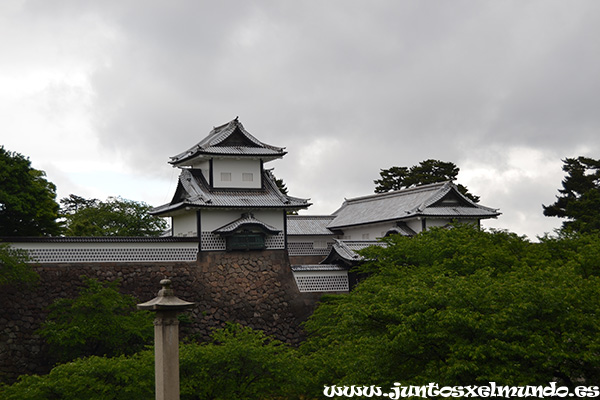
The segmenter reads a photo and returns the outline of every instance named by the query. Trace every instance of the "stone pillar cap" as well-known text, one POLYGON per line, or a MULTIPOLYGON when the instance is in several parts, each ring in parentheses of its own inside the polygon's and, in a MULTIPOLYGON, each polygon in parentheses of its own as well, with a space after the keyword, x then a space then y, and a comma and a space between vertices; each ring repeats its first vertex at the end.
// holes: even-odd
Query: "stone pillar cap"
POLYGON ((172 281, 168 279, 164 279, 160 281, 162 288, 158 293, 157 297, 145 303, 137 304, 137 308, 141 310, 162 311, 172 311, 174 312, 183 311, 194 306, 195 303, 182 300, 175 296, 173 291, 170 287, 172 281))

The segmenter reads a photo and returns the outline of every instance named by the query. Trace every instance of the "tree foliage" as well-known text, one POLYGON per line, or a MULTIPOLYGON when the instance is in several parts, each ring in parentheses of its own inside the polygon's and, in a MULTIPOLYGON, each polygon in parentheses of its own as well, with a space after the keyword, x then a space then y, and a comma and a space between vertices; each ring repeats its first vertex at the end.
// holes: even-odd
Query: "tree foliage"
POLYGON ((562 189, 558 190, 560 194, 557 198, 556 202, 548 206, 543 205, 543 212, 545 216, 553 216, 566 219, 562 225, 562 231, 567 232, 583 232, 600 231, 600 160, 584 157, 563 159, 563 171, 567 172, 562 184, 562 189))
POLYGON ((121 356, 113 358, 94 356, 59 365, 52 369, 49 374, 41 376, 37 375, 21 376, 17 382, 11 385, 0 385, 0 398, 7 400, 51 400, 55 399, 68 400, 145 400, 154 398, 154 356, 152 351, 146 350, 130 356, 121 356))
MULTIPOLYGON (((459 168, 453 162, 444 162, 439 160, 430 159, 422 161, 417 165, 410 167, 401 167, 395 166, 385 169, 380 169, 380 179, 374 180, 376 186, 375 193, 383 193, 391 191, 404 189, 416 186, 455 180, 459 172, 459 168)), ((474 202, 479 202, 479 197, 469 193, 465 186, 458 184, 457 186, 460 192, 474 202)))
POLYGON ((587 245, 590 256, 600 251, 600 237, 589 237, 559 244, 554 239, 531 244, 521 237, 503 232, 481 232, 465 225, 448 230, 433 229, 410 239, 396 235, 388 238, 388 248, 371 248, 362 254, 370 260, 363 269, 371 274, 348 295, 330 296, 323 300, 306 325, 310 338, 303 346, 304 353, 312 359, 313 372, 321 384, 376 384, 390 387, 395 382, 422 385, 432 381, 444 385, 473 385, 493 381, 507 385, 544 384, 555 380, 567 386, 593 384, 600 379, 600 305, 597 300, 600 293, 599 265, 596 257, 594 273, 582 274, 582 260, 575 256, 578 247, 587 245))
POLYGON ((39 275, 27 264, 28 256, 25 251, 19 249, 15 249, 4 243, 0 243, 0 286, 6 284, 17 283, 34 282, 39 279, 39 275))
POLYGON ((295 350, 289 346, 267 336, 262 332, 236 324, 229 324, 223 329, 217 330, 213 333, 211 342, 198 345, 184 346, 181 350, 182 399, 267 399, 271 398, 294 399, 300 398, 306 387, 306 376, 295 350))
MULTIPOLYGON (((600 379, 600 280, 600 236, 596 233, 543 237, 537 244, 513 233, 501 231, 486 232, 469 225, 458 225, 449 229, 433 228, 411 238, 395 235, 384 238, 387 246, 366 248, 361 253, 367 261, 357 270, 367 276, 350 294, 325 296, 305 326, 308 338, 299 349, 292 348, 249 328, 233 324, 215 332, 209 342, 181 345, 181 399, 208 399, 321 398, 324 385, 375 385, 389 388, 394 383, 424 385, 434 381, 441 386, 486 384, 491 381, 504 385, 547 385, 549 381, 568 386, 595 385, 600 379)), ((49 375, 25 377, 13 385, 0 387, 0 398, 13 399, 122 399, 152 398, 152 352, 143 350, 135 355, 111 358, 92 357, 57 366, 49 375)), ((50 327, 67 344, 93 343, 97 338, 92 332, 111 325, 97 336, 125 338, 132 325, 128 322, 113 322, 121 312, 110 303, 90 295, 78 308, 66 303, 52 310, 54 319, 67 321, 50 327), (92 315, 84 319, 68 315, 92 315)), ((103 284, 92 282, 97 291, 107 289, 103 284)), ((105 347, 122 349, 122 345, 111 343, 105 347)))
POLYGON ((115 356, 123 354, 131 354, 138 351, 151 342, 153 335, 152 316, 150 312, 136 310, 136 298, 119 293, 117 281, 102 283, 95 279, 85 279, 85 285, 75 299, 65 298, 56 300, 50 307, 50 312, 38 333, 48 342, 50 349, 50 355, 58 362, 66 362, 79 357, 94 355, 103 356, 115 356))
MULTIPOLYGON (((300 399, 306 387, 302 380, 306 375, 293 348, 266 336, 262 332, 233 324, 214 332, 210 342, 185 344, 180 346, 180 364, 181 400, 238 399, 300 399)), ((60 365, 44 376, 25 376, 13 385, 0 387, 0 398, 8 400, 45 400, 49 399, 78 400, 82 399, 97 400, 144 400, 154 398, 154 363, 153 350, 144 350, 134 355, 109 358, 95 356, 60 365)))
POLYGON ((61 225, 57 222, 59 207, 56 201, 56 186, 45 179, 45 172, 32 168, 29 159, 18 153, 5 150, 3 146, 0 146, 0 236, 35 236, 58 235, 61 231, 61 225))
POLYGON ((72 194, 68 197, 61 199, 62 209, 62 215, 65 219, 65 235, 70 236, 158 236, 166 229, 167 225, 166 221, 149 213, 152 207, 145 203, 120 198, 110 197, 104 202, 97 199, 87 199, 72 194))
POLYGON ((282 179, 275 178, 275 182, 278 188, 282 194, 287 195, 288 193, 288 189, 285 183, 282 179))

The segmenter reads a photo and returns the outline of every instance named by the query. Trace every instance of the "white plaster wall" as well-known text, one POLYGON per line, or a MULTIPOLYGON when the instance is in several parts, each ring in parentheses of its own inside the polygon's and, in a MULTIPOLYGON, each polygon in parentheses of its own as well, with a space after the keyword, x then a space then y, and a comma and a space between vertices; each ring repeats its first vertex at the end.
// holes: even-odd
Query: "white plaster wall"
MULTIPOLYGON (((388 223, 382 223, 372 224, 355 227, 347 228, 343 230, 343 239, 348 240, 373 240, 381 238, 390 230, 397 228, 395 222, 390 222, 388 223)), ((426 228, 428 229, 434 227, 443 227, 453 221, 449 219, 437 218, 426 218, 426 228)), ((408 227, 418 233, 422 231, 422 220, 417 218, 404 221, 408 227)), ((472 223, 477 224, 477 220, 468 219, 470 220, 459 220, 458 223, 472 223)))
POLYGON ((206 161, 199 162, 193 165, 192 164, 192 168, 201 170, 204 177, 209 183, 210 179, 210 175, 209 177, 210 169, 210 165, 208 160, 204 160, 206 161))
POLYGON ((344 291, 349 291, 348 272, 346 271, 294 271, 293 274, 300 292, 319 292, 344 291))
POLYGON ((334 235, 329 236, 327 235, 293 235, 287 237, 288 252, 290 256, 320 255, 324 257, 329 253, 331 245, 334 243, 334 235))
POLYGON ((96 249, 117 249, 121 250, 126 249, 174 249, 183 248, 196 249, 198 245, 197 241, 184 242, 111 242, 75 242, 71 243, 57 242, 27 242, 11 243, 11 247, 24 250, 73 250, 96 249))
POLYGON ((179 214, 172 217, 172 226, 173 236, 197 236, 196 211, 191 211, 184 214, 179 214))
POLYGON ((426 219, 426 228, 429 229, 435 227, 443 227, 447 225, 447 224, 451 222, 451 220, 447 219, 433 219, 430 218, 426 219))
MULTIPOLYGON (((477 219, 471 219, 455 220, 447 218, 426 218, 426 229, 429 229, 433 227, 444 227, 453 222, 460 223, 469 223, 478 224, 477 219)), ((415 220, 410 224, 406 224, 418 233, 421 232, 422 224, 422 220, 415 220)))
POLYGON ((240 218, 243 211, 241 210, 209 210, 205 209, 201 211, 201 229, 203 232, 212 231, 221 227, 240 218))
POLYGON ((357 227, 347 228, 343 230, 345 240, 373 240, 378 239, 382 237, 391 229, 395 228, 396 226, 395 222, 390 222, 386 223, 382 223, 365 225, 357 227))
POLYGON ((13 247, 27 251, 30 258, 28 262, 41 263, 118 262, 149 262, 192 261, 196 260, 198 251, 198 241, 193 239, 189 242, 177 242, 173 243, 157 242, 48 242, 13 243, 13 247))
POLYGON ((309 242, 313 243, 318 242, 325 242, 330 243, 334 242, 334 238, 339 238, 335 235, 313 235, 315 236, 309 235, 287 235, 288 243, 302 243, 309 242))
POLYGON ((259 159, 254 160, 242 159, 213 159, 213 186, 220 188, 261 188, 261 164, 259 159), (227 173, 231 173, 231 181, 221 181, 221 172, 227 173), (243 181, 243 173, 251 173, 253 177, 253 181, 243 181))
MULTIPOLYGON (((225 210, 209 210, 205 209, 201 211, 201 229, 205 232, 210 232, 236 220, 240 218, 242 214, 249 211, 241 209, 225 210)), ((196 227, 196 214, 194 210, 187 213, 178 215, 172 217, 173 231, 173 236, 197 236, 196 227)), ((254 210, 252 212, 256 218, 280 230, 284 230, 283 210, 254 210)))
POLYGON ((418 233, 421 232, 422 228, 422 221, 415 218, 415 219, 403 221, 407 224, 407 226, 413 230, 418 233))
POLYGON ((284 227, 284 211, 279 209, 273 210, 268 209, 266 210, 259 210, 253 211, 254 216, 258 219, 272 226, 273 227, 283 231, 284 227))

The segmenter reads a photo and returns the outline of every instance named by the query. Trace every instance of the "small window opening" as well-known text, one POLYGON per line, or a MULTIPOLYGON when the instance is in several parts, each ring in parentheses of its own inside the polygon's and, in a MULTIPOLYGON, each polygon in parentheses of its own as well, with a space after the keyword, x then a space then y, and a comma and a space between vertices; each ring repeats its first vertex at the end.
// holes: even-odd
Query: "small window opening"
POLYGON ((229 172, 221 172, 221 181, 231 181, 231 173, 229 172))
POLYGON ((242 181, 247 182, 252 182, 253 180, 253 173, 242 173, 242 181))

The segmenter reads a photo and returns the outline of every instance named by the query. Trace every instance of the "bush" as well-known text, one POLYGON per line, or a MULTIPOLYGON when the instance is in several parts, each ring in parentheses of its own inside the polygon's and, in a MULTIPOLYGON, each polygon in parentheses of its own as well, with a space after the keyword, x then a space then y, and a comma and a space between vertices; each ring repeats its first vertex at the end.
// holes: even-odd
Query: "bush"
POLYGON ((19 381, 10 386, 0 386, 0 398, 7 400, 48 400, 52 399, 73 400, 145 400, 154 398, 154 359, 152 351, 144 351, 135 355, 110 358, 93 356, 56 366, 48 375, 40 376, 34 375, 20 377, 19 381))
POLYGON ((95 279, 85 279, 85 286, 80 292, 78 297, 74 299, 58 299, 50 307, 50 313, 38 333, 50 344, 50 355, 56 361, 62 363, 78 358, 92 355, 107 356, 129 355, 139 351, 152 342, 153 334, 153 316, 150 312, 136 310, 136 298, 118 292, 118 281, 102 283, 95 279))
POLYGON ((223 329, 215 331, 212 336, 212 342, 199 345, 184 345, 181 350, 181 359, 182 399, 289 399, 300 398, 306 386, 306 376, 296 351, 285 344, 267 336, 262 332, 236 324, 229 324, 223 329))
MULTIPOLYGON (((262 332, 230 323, 226 328, 214 331, 211 342, 180 345, 181 400, 236 399, 295 399, 304 398, 299 393, 305 391, 307 377, 295 350, 284 344, 267 336, 262 332)), ((154 350, 144 350, 134 355, 110 358, 93 356, 56 366, 47 376, 23 376, 12 386, 0 386, 0 398, 8 400, 48 400, 52 399, 73 400, 89 399, 94 400, 144 400, 154 398, 154 350)))

